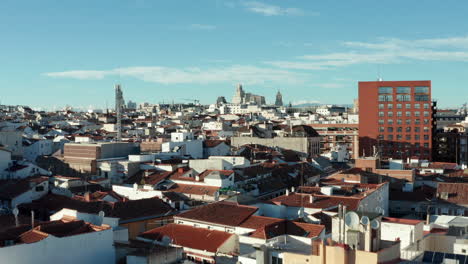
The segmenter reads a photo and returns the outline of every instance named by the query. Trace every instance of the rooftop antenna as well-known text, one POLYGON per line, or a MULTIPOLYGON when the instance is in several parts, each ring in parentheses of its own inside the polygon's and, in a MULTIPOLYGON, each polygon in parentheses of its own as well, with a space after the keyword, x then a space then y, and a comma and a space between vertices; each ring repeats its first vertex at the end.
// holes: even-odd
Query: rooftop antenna
POLYGON ((381 81, 379 82, 383 81, 382 76, 381 78, 380 64, 378 66, 378 81, 381 81))

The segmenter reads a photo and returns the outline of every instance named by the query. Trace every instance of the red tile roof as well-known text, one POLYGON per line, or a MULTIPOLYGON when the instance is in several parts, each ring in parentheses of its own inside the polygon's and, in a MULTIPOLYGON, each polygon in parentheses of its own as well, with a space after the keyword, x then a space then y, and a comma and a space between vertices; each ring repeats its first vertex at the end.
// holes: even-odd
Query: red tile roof
POLYGON ((337 206, 340 204, 347 206, 348 210, 357 210, 360 202, 362 198, 339 196, 313 195, 314 199, 313 203, 310 203, 310 194, 292 193, 292 194, 280 196, 270 200, 273 203, 279 205, 284 205, 294 207, 320 208, 325 209, 337 206))
POLYGON ((262 228, 263 227, 274 223, 278 223, 284 221, 283 219, 262 216, 252 215, 239 225, 239 227, 254 229, 262 228))
POLYGON ((217 146, 221 144, 222 143, 228 144, 227 143, 227 142, 223 140, 205 140, 204 143, 204 147, 207 148, 212 148, 217 146))
POLYGON ((399 218, 387 217, 383 217, 382 220, 383 222, 387 222, 401 224, 412 225, 416 225, 425 221, 419 220, 409 219, 399 218))
POLYGON ((220 189, 219 187, 205 186, 200 185, 182 184, 174 184, 168 191, 186 194, 199 195, 203 195, 214 196, 216 192, 220 189))
POLYGON ((170 215, 174 213, 174 211, 171 206, 160 199, 156 197, 152 198, 119 202, 95 201, 88 202, 59 195, 50 194, 29 204, 20 205, 27 210, 35 209, 51 213, 59 211, 64 208, 75 210, 85 213, 93 214, 97 214, 102 211, 109 217, 119 218, 121 222, 122 220, 129 221, 146 217, 157 217, 165 215, 170 215))
POLYGON ((222 201, 198 207, 189 211, 180 214, 174 217, 189 219, 194 221, 205 222, 228 226, 238 226, 242 223, 249 217, 255 213, 259 209, 251 206, 240 205, 230 202, 226 202, 222 201))
POLYGON ((167 225, 150 230, 141 234, 140 237, 153 240, 161 241, 165 236, 170 238, 172 240, 171 244, 177 245, 193 249, 201 250, 205 250, 209 252, 216 253, 221 246, 230 238, 235 235, 229 233, 220 231, 194 227, 186 225, 169 224, 167 225))
POLYGON ((48 237, 49 235, 46 233, 42 232, 38 230, 33 229, 24 233, 19 236, 19 242, 22 243, 29 244, 38 242, 48 237))
POLYGON ((282 235, 286 234, 296 236, 301 236, 311 238, 319 236, 325 228, 325 226, 321 225, 312 224, 296 222, 287 220, 282 221, 277 223, 273 223, 266 226, 260 228, 253 232, 250 236, 252 237, 264 239, 270 239, 282 235))
POLYGON ((51 235, 55 237, 64 237, 100 231, 110 229, 110 226, 98 226, 79 220, 66 221, 59 220, 41 223, 31 229, 29 225, 25 225, 17 227, 13 227, 0 233, 0 247, 6 246, 6 241, 13 240, 15 244, 21 244, 25 243, 27 244, 39 242, 51 235))
POLYGON ((437 194, 439 198, 451 203, 463 205, 467 205, 468 203, 468 183, 438 183, 437 190, 437 194))

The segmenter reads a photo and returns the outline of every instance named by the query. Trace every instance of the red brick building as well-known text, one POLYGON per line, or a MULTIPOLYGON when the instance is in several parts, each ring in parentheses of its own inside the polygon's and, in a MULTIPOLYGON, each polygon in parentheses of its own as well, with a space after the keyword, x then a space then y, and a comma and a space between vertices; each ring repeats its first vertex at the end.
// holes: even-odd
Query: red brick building
POLYGON ((409 157, 415 157, 431 160, 432 150, 433 116, 435 109, 435 103, 432 102, 431 95, 431 81, 373 81, 371 82, 359 82, 359 156, 372 155, 374 151, 374 146, 381 154, 383 159, 390 158, 401 159, 405 159, 409 157))

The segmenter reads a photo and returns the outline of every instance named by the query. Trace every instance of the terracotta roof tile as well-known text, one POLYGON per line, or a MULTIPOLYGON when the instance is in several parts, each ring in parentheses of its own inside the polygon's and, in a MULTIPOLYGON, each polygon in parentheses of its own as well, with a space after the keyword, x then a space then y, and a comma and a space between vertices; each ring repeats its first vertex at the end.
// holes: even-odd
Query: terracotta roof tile
POLYGON ((193 249, 204 250, 213 253, 217 252, 220 247, 230 238, 235 235, 229 233, 215 230, 211 230, 203 228, 198 228, 186 225, 170 224, 150 230, 139 235, 144 238, 160 241, 166 236, 172 240, 171 244, 177 245, 193 249))
POLYGON ((468 183, 438 183, 437 190, 437 194, 439 198, 448 202, 457 204, 464 205, 468 204, 468 183))
POLYGON ((196 221, 205 222, 223 225, 228 226, 238 226, 242 223, 249 217, 255 213, 259 209, 251 206, 240 205, 230 202, 226 202, 222 201, 198 207, 191 210, 178 215, 176 217, 184 218, 189 219, 196 221))

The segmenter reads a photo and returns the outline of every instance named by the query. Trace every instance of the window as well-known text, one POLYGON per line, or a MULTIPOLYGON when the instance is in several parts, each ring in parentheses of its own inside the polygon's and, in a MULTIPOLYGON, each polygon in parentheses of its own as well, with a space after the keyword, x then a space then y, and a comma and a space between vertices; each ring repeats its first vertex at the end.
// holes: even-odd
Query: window
POLYGON ((384 120, 383 119, 379 119, 378 122, 380 124, 384 124, 384 120))
POLYGON ((414 114, 415 117, 419 117, 420 116, 420 112, 419 111, 415 111, 414 114))
POLYGON ((384 112, 380 111, 382 112, 379 112, 379 117, 383 117, 384 116, 384 112))
POLYGON ((414 104, 414 108, 416 109, 420 109, 420 104, 414 104))
POLYGON ((380 102, 384 102, 393 101, 393 99, 392 95, 379 95, 378 99, 380 102))
POLYGON ((429 119, 424 119, 424 123, 425 125, 429 124, 429 119))
POLYGON ((424 135, 424 140, 429 140, 429 135, 424 135))
POLYGON ((423 111, 424 117, 428 117, 429 116, 429 112, 428 111, 424 111, 424 113, 423 111))
POLYGON ((387 108, 389 109, 393 109, 393 104, 387 104, 387 108))
POLYGON ((416 140, 420 140, 420 135, 415 135, 414 138, 416 140))
POLYGON ((420 132, 420 127, 415 127, 414 131, 416 132, 420 132))
POLYGON ((416 142, 415 145, 416 148, 420 148, 420 143, 418 142, 416 142))
POLYGON ((397 135, 397 140, 401 140, 402 139, 402 135, 397 134, 399 135, 397 135))
POLYGON ((429 109, 429 104, 425 103, 426 104, 423 104, 424 109, 429 109))
POLYGON ((384 136, 382 135, 378 135, 378 139, 381 140, 385 139, 384 138, 384 136))
POLYGON ((406 125, 410 125, 411 123, 411 119, 406 119, 405 122, 406 125))
POLYGON ((406 110, 405 116, 407 117, 411 117, 411 112, 407 111, 406 110))
POLYGON ((429 96, 427 95, 415 95, 415 101, 429 101, 429 96))
POLYGON ((402 132, 402 127, 397 127, 397 132, 402 132))
POLYGON ((420 124, 420 119, 415 119, 415 124, 418 125, 420 124))
POLYGON ((397 93, 402 94, 402 93, 407 94, 409 94, 411 92, 411 88, 409 87, 397 87, 397 93))
POLYGON ((393 88, 391 87, 379 87, 379 94, 392 94, 393 92, 393 88))
POLYGON ((379 104, 379 109, 384 109, 384 104, 379 104))
POLYGON ((405 108, 407 109, 411 109, 411 104, 405 104, 405 108))
POLYGON ((384 132, 385 130, 385 128, 383 127, 379 127, 379 132, 384 132))
POLYGON ((387 132, 393 132, 393 127, 387 127, 387 132))
POLYGON ((393 125, 393 119, 388 119, 387 121, 389 125, 393 125))
POLYGON ((429 128, 428 127, 424 127, 423 129, 425 133, 428 133, 429 132, 429 128))
POLYGON ((417 86, 416 88, 415 86, 415 91, 413 92, 418 93, 429 93, 429 87, 425 86, 417 86))
POLYGON ((397 117, 401 117, 402 116, 402 112, 400 111, 397 112, 397 117))
POLYGON ((406 140, 411 140, 411 135, 406 135, 406 140))
POLYGON ((397 104, 396 107, 398 109, 402 109, 402 104, 397 104))
POLYGON ((429 143, 424 143, 424 148, 429 148, 429 143))
POLYGON ((411 127, 406 127, 405 131, 407 132, 411 132, 411 127))
POLYGON ((400 125, 402 124, 402 120, 401 119, 397 119, 397 124, 400 125))
POLYGON ((283 260, 281 258, 274 256, 272 256, 272 260, 271 263, 274 264, 283 264, 283 260))
POLYGON ((396 100, 402 102, 411 101, 411 95, 403 95, 399 94, 398 96, 397 94, 396 100))
POLYGON ((393 117, 393 112, 388 112, 388 117, 393 117))
POLYGON ((393 135, 387 135, 387 139, 389 140, 393 140, 393 135))

